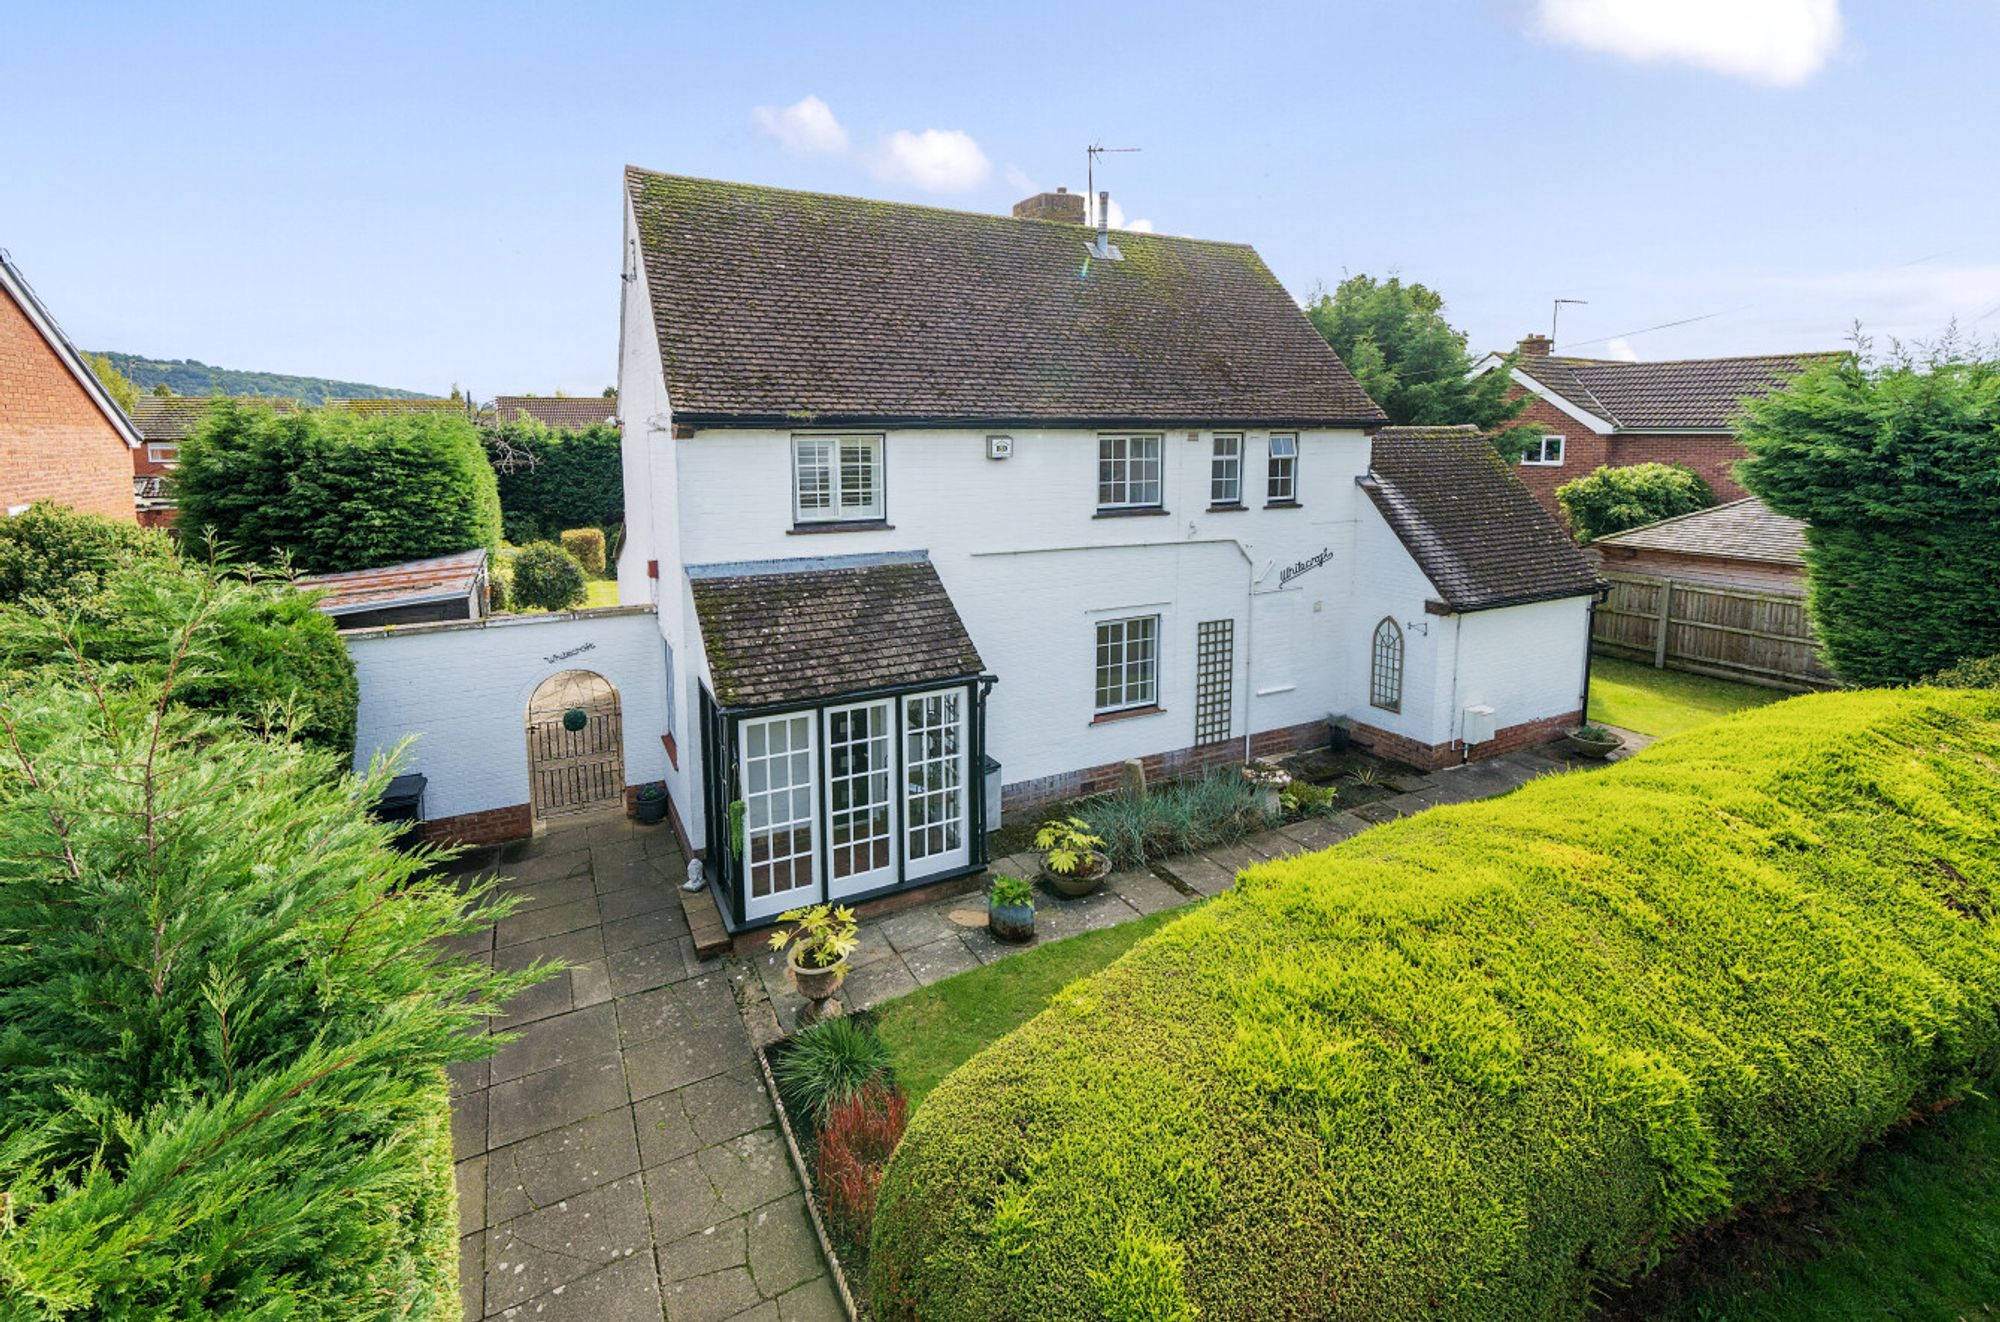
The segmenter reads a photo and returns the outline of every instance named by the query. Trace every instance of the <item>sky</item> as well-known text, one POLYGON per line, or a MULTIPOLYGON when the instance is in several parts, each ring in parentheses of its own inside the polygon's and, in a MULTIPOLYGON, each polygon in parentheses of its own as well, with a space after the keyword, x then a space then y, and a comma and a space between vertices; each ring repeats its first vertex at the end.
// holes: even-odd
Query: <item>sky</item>
POLYGON ((623 3, 69 4, 0 0, 8 88, 0 240, 80 346, 443 393, 595 393, 615 380, 622 166, 1001 213, 1043 187, 1084 188, 1087 144, 1142 149, 1101 158, 1115 223, 1252 244, 1298 298, 1355 273, 1398 276, 1437 288, 1476 351, 1549 330, 1552 299, 1563 297, 1559 351, 1648 359, 1841 348, 1857 320, 1877 340, 1934 338, 1953 317, 1973 336, 2000 338, 2000 78, 2000 0, 1323 0, 1315 4, 1047 4, 623 3))

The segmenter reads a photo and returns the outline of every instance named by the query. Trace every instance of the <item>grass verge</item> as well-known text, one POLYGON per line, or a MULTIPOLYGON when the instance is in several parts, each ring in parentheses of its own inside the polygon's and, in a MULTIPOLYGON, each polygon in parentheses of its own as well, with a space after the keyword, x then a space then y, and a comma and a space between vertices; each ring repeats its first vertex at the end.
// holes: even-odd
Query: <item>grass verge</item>
POLYGON ((1793 695, 1780 690, 1672 670, 1658 670, 1646 664, 1601 655, 1592 662, 1589 719, 1660 738, 1678 734, 1732 713, 1774 702, 1793 695))

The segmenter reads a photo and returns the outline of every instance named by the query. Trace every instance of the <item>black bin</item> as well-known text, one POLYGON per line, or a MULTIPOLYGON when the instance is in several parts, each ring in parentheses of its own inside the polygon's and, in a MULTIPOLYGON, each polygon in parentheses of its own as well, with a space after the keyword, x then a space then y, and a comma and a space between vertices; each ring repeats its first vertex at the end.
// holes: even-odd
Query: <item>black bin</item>
POLYGON ((402 824, 395 841, 399 848, 409 848, 418 843, 421 837, 421 824, 424 820, 423 800, 428 778, 420 773, 407 773, 393 778, 383 792, 375 808, 374 815, 378 821, 402 824))

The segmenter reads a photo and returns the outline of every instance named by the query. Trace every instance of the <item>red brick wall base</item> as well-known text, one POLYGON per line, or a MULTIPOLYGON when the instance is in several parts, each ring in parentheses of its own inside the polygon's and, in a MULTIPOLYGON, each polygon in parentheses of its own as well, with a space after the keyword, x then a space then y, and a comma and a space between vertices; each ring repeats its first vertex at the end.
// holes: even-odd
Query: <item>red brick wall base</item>
MULTIPOLYGON (((1357 722, 1353 728, 1355 742, 1375 755, 1426 770, 1433 770, 1458 763, 1464 758, 1465 746, 1458 740, 1433 745, 1420 743, 1407 737, 1357 722)), ((1469 752, 1469 760, 1479 760, 1550 742, 1582 723, 1582 711, 1570 712, 1503 728, 1491 739, 1472 746, 1469 752)))
MULTIPOLYGON (((1119 761, 1002 786, 1002 814, 1003 820, 1048 804, 1105 792, 1118 788, 1125 763, 1119 761)), ((1139 758, 1149 782, 1185 778, 1213 768, 1238 764, 1243 758, 1243 740, 1231 740, 1182 748, 1139 758)), ((1322 720, 1252 734, 1250 742, 1252 757, 1277 756, 1328 741, 1328 724, 1322 720)))
POLYGON ((531 836, 535 827, 532 805, 524 804, 429 820, 422 823, 422 838, 428 842, 477 846, 495 844, 531 836))

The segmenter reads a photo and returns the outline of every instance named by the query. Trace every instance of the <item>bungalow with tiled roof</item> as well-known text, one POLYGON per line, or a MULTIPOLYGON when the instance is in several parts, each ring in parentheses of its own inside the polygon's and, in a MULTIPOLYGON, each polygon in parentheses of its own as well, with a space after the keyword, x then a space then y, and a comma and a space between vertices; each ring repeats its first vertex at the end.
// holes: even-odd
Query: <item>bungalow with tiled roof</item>
POLYGON ((501 426, 525 416, 555 430, 577 431, 598 425, 611 425, 617 422, 618 403, 614 397, 526 396, 499 396, 481 418, 501 426))
MULTIPOLYGON (((1773 393, 1814 362, 1842 356, 1838 351, 1644 362, 1555 355, 1550 337, 1532 334, 1521 341, 1514 356, 1512 398, 1531 397, 1520 420, 1542 426, 1545 436, 1520 462, 1520 477, 1548 511, 1562 518, 1555 489, 1600 467, 1665 461, 1690 466, 1708 482, 1720 502, 1746 497, 1732 470, 1745 454, 1735 434, 1736 415, 1742 400, 1773 393)), ((1507 359, 1496 352, 1473 366, 1473 376, 1500 369, 1507 359)))
POLYGON ((1168 776, 1312 745, 1342 716, 1362 743, 1430 767, 1546 739, 1580 718, 1595 573, 1492 448, 1468 429, 1384 429, 1385 418, 1251 247, 1082 226, 1046 194, 1002 217, 627 171, 620 401, 628 534, 618 565, 621 602, 654 605, 664 643, 669 805, 733 929, 756 926, 803 902, 862 899, 977 871, 998 818, 1115 785, 1128 762, 1168 776))

